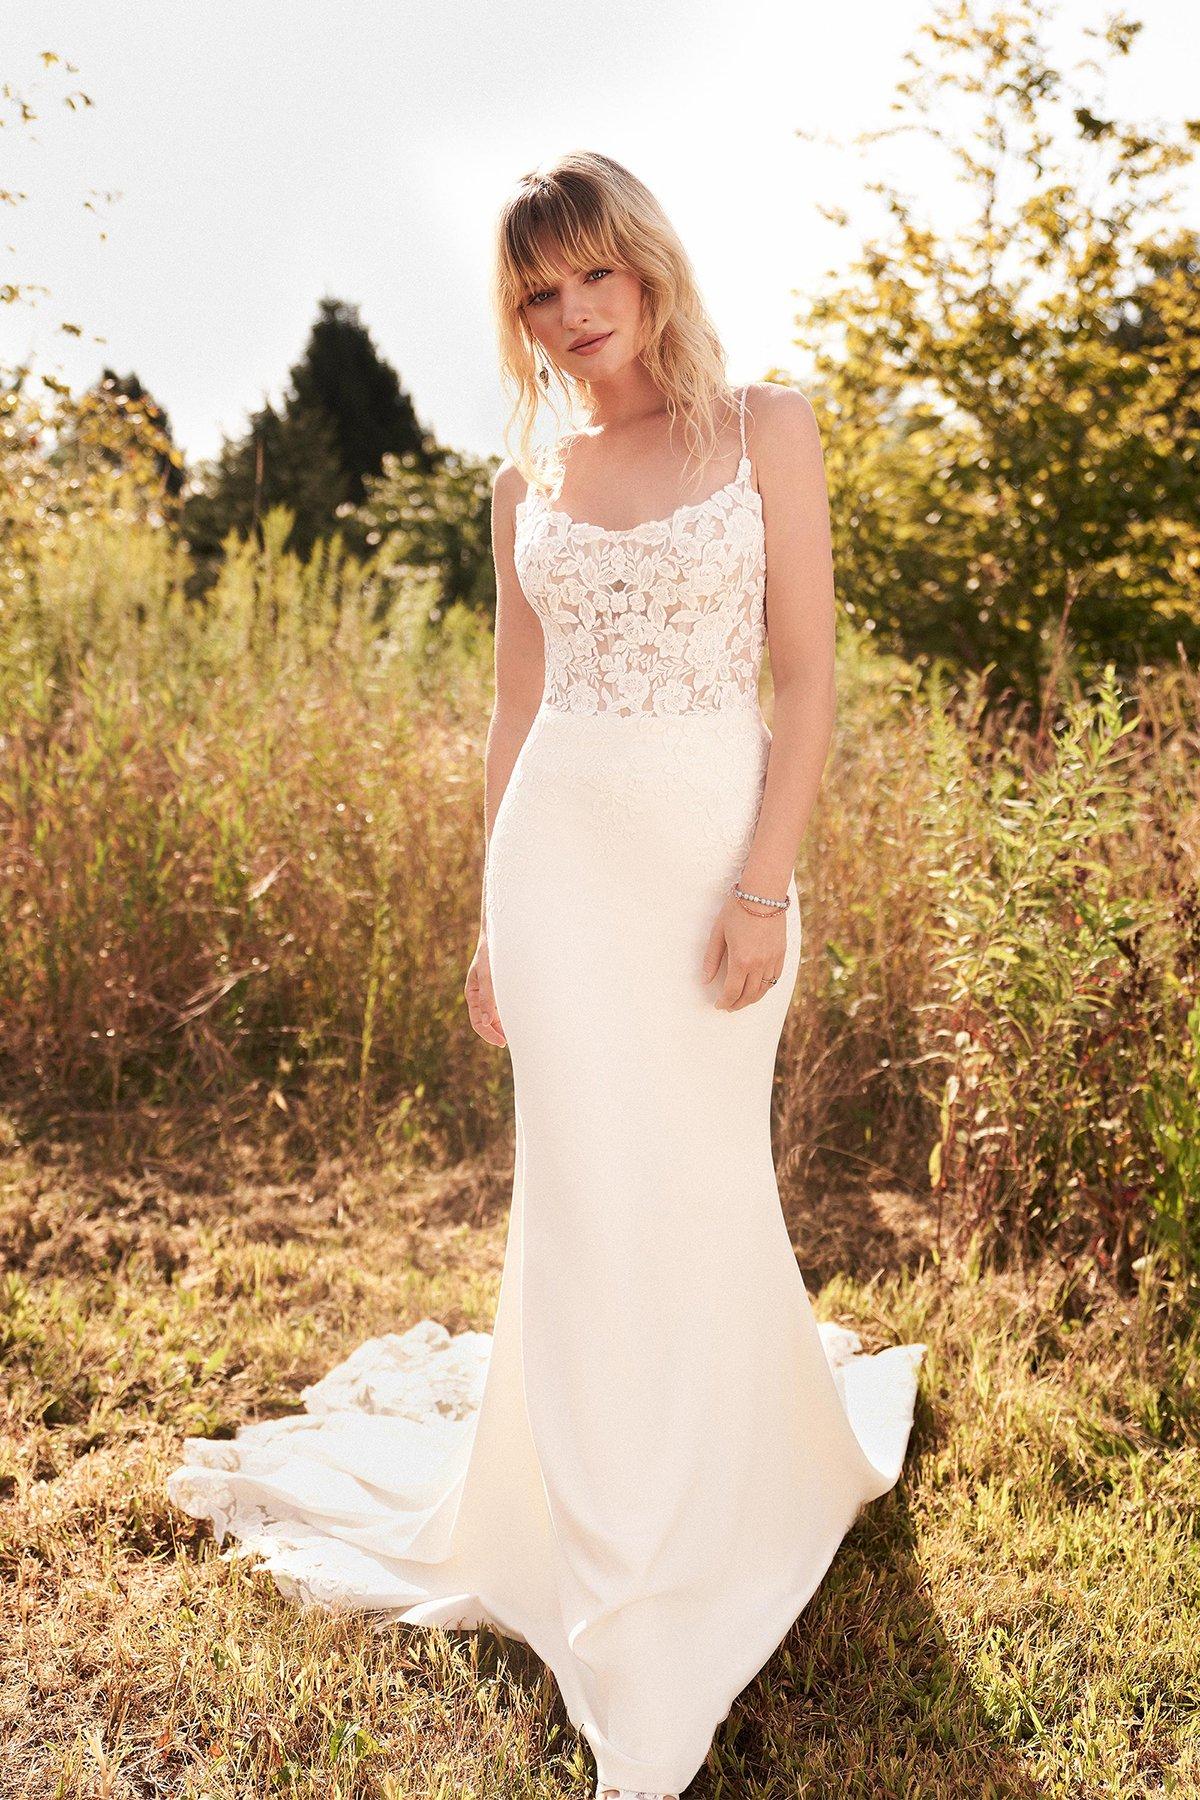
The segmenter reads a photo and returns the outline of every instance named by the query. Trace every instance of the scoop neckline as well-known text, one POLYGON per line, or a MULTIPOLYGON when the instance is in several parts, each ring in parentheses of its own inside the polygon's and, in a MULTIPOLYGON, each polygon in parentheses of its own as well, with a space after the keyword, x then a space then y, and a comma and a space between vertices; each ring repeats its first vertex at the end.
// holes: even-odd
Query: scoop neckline
MULTIPOLYGON (((539 489, 526 493, 518 503, 518 510, 524 508, 534 497, 540 499, 544 515, 562 520, 572 529, 596 533, 608 537, 625 537, 649 530, 670 526, 681 516, 702 510, 726 493, 742 485, 744 472, 753 461, 748 452, 740 457, 736 474, 727 482, 699 501, 681 504, 664 517, 645 520, 629 527, 606 527, 589 521, 576 519, 562 509, 550 506, 539 489)), ((757 490, 750 486, 749 491, 758 498, 757 490)))

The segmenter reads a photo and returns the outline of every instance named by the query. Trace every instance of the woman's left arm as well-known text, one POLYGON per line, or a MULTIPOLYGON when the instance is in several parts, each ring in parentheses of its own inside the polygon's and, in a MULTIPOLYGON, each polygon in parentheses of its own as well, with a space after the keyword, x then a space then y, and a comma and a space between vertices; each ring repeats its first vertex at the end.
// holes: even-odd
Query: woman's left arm
POLYGON ((767 632, 773 689, 772 740, 757 828, 739 882, 749 892, 780 899, 785 896, 823 775, 836 717, 834 579, 827 486, 819 428, 810 402, 799 390, 759 383, 751 390, 752 442, 766 529, 767 581, 767 632))

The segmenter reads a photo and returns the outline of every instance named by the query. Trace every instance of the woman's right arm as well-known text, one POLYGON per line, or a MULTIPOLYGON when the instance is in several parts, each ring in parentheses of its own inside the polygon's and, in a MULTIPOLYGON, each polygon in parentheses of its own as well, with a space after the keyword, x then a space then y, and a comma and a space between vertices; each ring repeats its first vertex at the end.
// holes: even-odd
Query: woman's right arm
MULTIPOLYGON (((526 491, 525 479, 507 459, 495 473, 492 497, 492 540, 496 582, 494 702, 486 740, 484 764, 485 859, 499 805, 517 757, 541 703, 545 671, 543 630, 540 621, 526 599, 516 573, 514 561, 514 508, 526 491)), ((481 903, 481 935, 486 925, 481 903)))
MULTIPOLYGON (((496 815, 519 753, 541 703, 545 677, 544 637, 540 620, 527 601, 517 576, 514 562, 515 508, 527 489, 524 476, 506 459, 495 472, 492 494, 491 529, 496 588, 494 703, 486 738, 484 758, 484 869, 496 815)), ((487 957, 485 897, 481 893, 479 942, 467 980, 467 1000, 473 1026, 487 1041, 501 1045, 505 1041, 497 1019, 487 957)))

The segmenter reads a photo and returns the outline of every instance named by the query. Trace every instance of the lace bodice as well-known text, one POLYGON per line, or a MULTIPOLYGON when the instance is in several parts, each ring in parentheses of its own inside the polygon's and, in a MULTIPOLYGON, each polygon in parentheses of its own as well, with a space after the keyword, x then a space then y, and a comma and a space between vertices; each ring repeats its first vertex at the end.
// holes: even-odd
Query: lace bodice
POLYGON ((542 623, 547 664, 543 705, 576 714, 675 715, 757 703, 758 679, 765 642, 765 537, 761 499, 751 482, 745 431, 745 388, 738 408, 742 452, 735 478, 702 501, 680 506, 667 517, 616 530, 576 520, 550 505, 542 490, 533 488, 517 506, 514 562, 524 593, 542 623))

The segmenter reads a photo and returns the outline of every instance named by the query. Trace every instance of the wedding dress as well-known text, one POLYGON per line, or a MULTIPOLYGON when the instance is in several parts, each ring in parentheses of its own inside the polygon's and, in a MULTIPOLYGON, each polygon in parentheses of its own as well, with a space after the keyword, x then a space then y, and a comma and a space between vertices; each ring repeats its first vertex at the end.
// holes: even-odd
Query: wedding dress
POLYGON ((921 1343, 865 1355, 854 1332, 816 1323, 781 1210, 769 1129, 774 1060, 802 949, 794 879, 782 978, 759 1000, 735 1012, 715 1008, 725 968, 706 986, 700 969, 711 926, 750 849, 772 740, 756 698, 765 637, 766 533, 747 448, 743 391, 737 476, 701 501, 626 530, 571 519, 534 486, 517 508, 514 563, 546 640, 546 689, 495 816, 483 883, 492 980, 514 1074, 516 1165, 505 1258, 493 1331, 450 1334, 432 1319, 364 1344, 304 1394, 305 1414, 246 1425, 233 1440, 186 1439, 186 1463, 168 1477, 171 1500, 235 1541, 225 1555, 252 1553, 297 1602, 455 1628, 486 1622, 531 1646, 555 1674, 569 1716, 594 1751, 601 1786, 680 1795, 705 1760, 716 1728, 804 1609, 861 1507, 897 1482, 911 1427, 921 1343))

